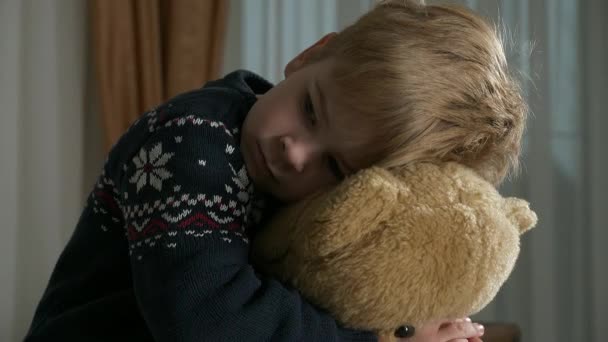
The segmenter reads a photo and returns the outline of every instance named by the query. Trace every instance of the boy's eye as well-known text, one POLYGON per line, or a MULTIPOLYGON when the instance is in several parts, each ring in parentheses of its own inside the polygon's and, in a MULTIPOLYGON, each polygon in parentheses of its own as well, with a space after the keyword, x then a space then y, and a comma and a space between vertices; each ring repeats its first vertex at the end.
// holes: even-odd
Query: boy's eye
MULTIPOLYGON (((315 126, 317 122, 317 118, 315 113, 314 108, 310 94, 311 93, 307 93, 305 97, 303 106, 304 108, 304 112, 307 116, 307 118, 312 126, 315 126)), ((327 158, 327 164, 330 171, 334 176, 337 180, 343 180, 345 177, 339 166, 337 161, 333 157, 329 156, 327 158)))
POLYGON ((316 124, 317 119, 314 111, 314 107, 312 103, 312 98, 311 100, 310 94, 307 93, 307 94, 304 101, 304 112, 307 116, 307 118, 313 126, 316 124))
POLYGON ((328 166, 330 170, 335 177, 335 178, 339 180, 343 180, 345 177, 340 168, 337 161, 332 157, 328 157, 328 166))

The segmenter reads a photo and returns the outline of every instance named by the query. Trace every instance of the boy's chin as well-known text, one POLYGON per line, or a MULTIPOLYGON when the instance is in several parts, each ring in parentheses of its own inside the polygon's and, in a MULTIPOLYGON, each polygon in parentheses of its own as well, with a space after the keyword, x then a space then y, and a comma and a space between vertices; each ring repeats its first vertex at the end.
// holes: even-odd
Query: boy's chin
POLYGON ((255 191, 270 196, 274 199, 279 201, 283 203, 291 203, 299 201, 311 194, 304 194, 292 191, 295 190, 288 184, 278 185, 274 180, 261 178, 256 179, 255 175, 251 175, 251 179, 254 185, 255 191))
POLYGON ((272 189, 262 189, 265 193, 271 196, 275 199, 283 203, 289 203, 294 202, 298 200, 297 196, 295 196, 292 194, 286 192, 279 188, 276 188, 272 189))

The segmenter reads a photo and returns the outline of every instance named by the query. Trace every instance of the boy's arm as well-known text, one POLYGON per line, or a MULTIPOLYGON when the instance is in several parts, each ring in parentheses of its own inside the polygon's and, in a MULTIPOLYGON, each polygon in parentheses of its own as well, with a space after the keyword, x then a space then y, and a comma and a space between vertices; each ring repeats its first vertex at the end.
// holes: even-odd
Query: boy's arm
POLYGON ((333 318, 309 305, 295 290, 289 290, 277 281, 258 277, 249 263, 249 244, 244 229, 247 223, 246 214, 250 207, 251 186, 239 156, 232 155, 235 142, 231 132, 220 123, 192 117, 181 117, 159 127, 151 134, 147 134, 148 127, 141 122, 133 127, 116 147, 114 162, 109 168, 122 173, 117 186, 122 197, 121 207, 125 219, 135 294, 141 311, 156 341, 375 341, 376 337, 372 333, 354 331, 339 327, 333 318), (128 135, 136 137, 146 136, 145 143, 134 146, 128 135), (131 151, 127 158, 125 150, 131 151))

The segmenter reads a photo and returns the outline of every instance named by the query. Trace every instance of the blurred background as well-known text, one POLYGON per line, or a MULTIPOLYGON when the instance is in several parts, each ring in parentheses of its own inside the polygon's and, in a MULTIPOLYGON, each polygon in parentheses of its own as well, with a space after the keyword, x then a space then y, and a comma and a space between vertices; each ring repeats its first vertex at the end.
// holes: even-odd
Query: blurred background
MULTIPOLYGON (((194 88, 237 68, 248 68, 276 82, 281 81, 283 67, 293 56, 327 32, 339 30, 374 5, 372 0, 172 0, 0 0, 0 225, 0 341, 18 341, 24 336, 60 251, 70 237, 86 197, 103 165, 104 155, 119 133, 140 113, 180 91, 194 88)), ((524 146, 523 174, 503 185, 502 192, 527 198, 541 219, 538 227, 523 237, 522 254, 513 273, 494 301, 476 319, 518 323, 525 341, 603 341, 607 340, 608 298, 608 154, 608 66, 608 2, 601 0, 471 0, 453 1, 472 7, 505 27, 509 61, 520 75, 532 110, 524 146)))

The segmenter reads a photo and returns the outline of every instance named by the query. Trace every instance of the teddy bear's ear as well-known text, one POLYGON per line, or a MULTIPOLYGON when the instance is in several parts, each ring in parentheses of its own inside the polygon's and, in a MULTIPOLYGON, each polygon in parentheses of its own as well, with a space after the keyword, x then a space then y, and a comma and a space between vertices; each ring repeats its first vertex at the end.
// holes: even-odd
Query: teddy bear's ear
POLYGON ((504 206, 505 212, 508 219, 514 224, 518 227, 520 235, 524 233, 535 226, 537 223, 537 216, 535 212, 531 210, 527 201, 517 198, 511 197, 505 199, 504 206))

